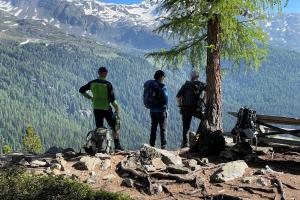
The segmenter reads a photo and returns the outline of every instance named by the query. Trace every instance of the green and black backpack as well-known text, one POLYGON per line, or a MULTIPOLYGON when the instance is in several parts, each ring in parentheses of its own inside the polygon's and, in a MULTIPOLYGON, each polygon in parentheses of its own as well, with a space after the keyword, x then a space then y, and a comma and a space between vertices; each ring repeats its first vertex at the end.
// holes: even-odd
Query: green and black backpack
POLYGON ((105 127, 100 127, 102 128, 97 128, 94 130, 90 131, 87 135, 86 139, 86 143, 84 147, 85 152, 92 156, 93 156, 97 153, 110 153, 111 147, 111 143, 110 134, 109 130, 105 127))

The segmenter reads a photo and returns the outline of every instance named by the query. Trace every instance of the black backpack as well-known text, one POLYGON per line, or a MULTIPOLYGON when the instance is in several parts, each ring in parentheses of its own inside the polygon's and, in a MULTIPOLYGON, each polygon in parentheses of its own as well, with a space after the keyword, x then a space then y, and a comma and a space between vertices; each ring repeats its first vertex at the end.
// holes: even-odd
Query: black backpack
POLYGON ((162 89, 162 85, 157 81, 153 80, 149 80, 144 83, 143 101, 145 106, 145 107, 149 109, 157 107, 163 106, 164 97, 163 94, 162 89))
POLYGON ((196 111, 196 113, 203 115, 205 111, 205 106, 206 108, 205 102, 203 98, 204 96, 205 84, 199 81, 186 81, 185 86, 185 96, 183 101, 183 106, 188 106, 193 107, 196 111))
POLYGON ((242 107, 239 111, 237 117, 237 122, 234 128, 231 133, 234 135, 240 134, 243 137, 252 138, 255 136, 256 132, 256 119, 257 119, 256 115, 256 111, 250 108, 246 107, 242 107))
POLYGON ((100 127, 102 128, 97 128, 94 130, 90 131, 87 135, 86 139, 86 143, 84 147, 85 152, 92 156, 93 156, 97 153, 110 153, 111 146, 111 142, 109 130, 105 127, 100 127))

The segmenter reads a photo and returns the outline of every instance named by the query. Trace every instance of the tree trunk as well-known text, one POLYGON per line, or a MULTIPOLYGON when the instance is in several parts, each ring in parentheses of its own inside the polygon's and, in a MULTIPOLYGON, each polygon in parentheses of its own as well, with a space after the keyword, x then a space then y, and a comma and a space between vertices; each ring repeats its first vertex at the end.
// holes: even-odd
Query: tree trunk
POLYGON ((221 68, 220 64, 221 42, 221 34, 220 21, 219 17, 215 14, 215 18, 208 21, 208 28, 207 32, 208 38, 207 37, 208 45, 213 47, 207 49, 207 64, 206 68, 207 94, 207 106, 205 114, 205 119, 203 124, 206 130, 213 132, 218 130, 222 130, 222 104, 221 81, 221 68))
MULTIPOLYGON (((209 48, 207 48, 207 55, 206 78, 207 83, 206 96, 206 108, 204 118, 200 125, 199 124, 198 133, 200 136, 198 142, 197 151, 205 152, 210 147, 214 148, 218 141, 223 144, 222 139, 214 137, 216 132, 223 132, 222 123, 222 104, 221 81, 221 68, 220 64, 221 42, 221 33, 220 20, 218 15, 214 15, 216 16, 208 21, 207 32, 207 41, 209 48)), ((222 144, 219 145, 222 146, 222 144)))

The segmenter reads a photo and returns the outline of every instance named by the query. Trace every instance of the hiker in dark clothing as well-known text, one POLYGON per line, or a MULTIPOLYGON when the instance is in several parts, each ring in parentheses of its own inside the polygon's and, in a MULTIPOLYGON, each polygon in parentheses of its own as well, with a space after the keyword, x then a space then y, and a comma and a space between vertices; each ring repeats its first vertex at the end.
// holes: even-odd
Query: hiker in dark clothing
POLYGON ((183 134, 183 138, 181 146, 182 148, 189 147, 189 138, 188 133, 191 123, 192 117, 197 117, 195 118, 201 119, 203 118, 204 108, 204 94, 203 94, 206 89, 206 84, 201 82, 198 80, 199 76, 199 72, 198 72, 194 70, 191 73, 191 81, 186 81, 176 95, 179 108, 182 115, 183 134))
POLYGON ((104 120, 105 118, 107 122, 113 131, 113 135, 115 147, 115 151, 120 151, 124 150, 120 144, 119 135, 119 130, 117 130, 117 123, 116 118, 113 113, 111 105, 113 106, 115 111, 118 116, 119 114, 119 106, 115 98, 112 84, 108 81, 106 79, 108 71, 105 67, 100 67, 98 71, 99 78, 91 81, 85 85, 80 88, 79 91, 83 96, 92 101, 94 110, 95 122, 97 128, 103 127, 104 120), (92 92, 92 96, 86 92, 89 90, 92 92))
POLYGON ((168 106, 168 95, 166 86, 163 83, 165 77, 165 73, 161 70, 157 70, 154 76, 155 81, 151 80, 147 82, 153 85, 153 87, 157 88, 156 93, 155 91, 157 98, 157 102, 150 105, 151 126, 150 145, 155 147, 157 126, 159 125, 160 129, 161 144, 161 148, 165 150, 167 142, 166 139, 167 128, 168 106))

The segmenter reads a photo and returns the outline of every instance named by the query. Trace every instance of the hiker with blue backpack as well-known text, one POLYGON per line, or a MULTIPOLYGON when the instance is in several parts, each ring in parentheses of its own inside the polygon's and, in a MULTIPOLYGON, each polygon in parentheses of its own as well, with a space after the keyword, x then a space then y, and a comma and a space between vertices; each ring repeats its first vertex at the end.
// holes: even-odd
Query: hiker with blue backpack
POLYGON ((168 107, 168 96, 167 89, 164 83, 163 84, 165 77, 165 73, 161 70, 157 70, 154 76, 154 80, 148 80, 144 85, 144 91, 143 98, 144 104, 146 108, 150 109, 151 123, 150 145, 154 147, 154 145, 155 147, 157 126, 159 125, 160 129, 161 145, 161 149, 165 149, 167 144, 166 137, 167 129, 168 107))

